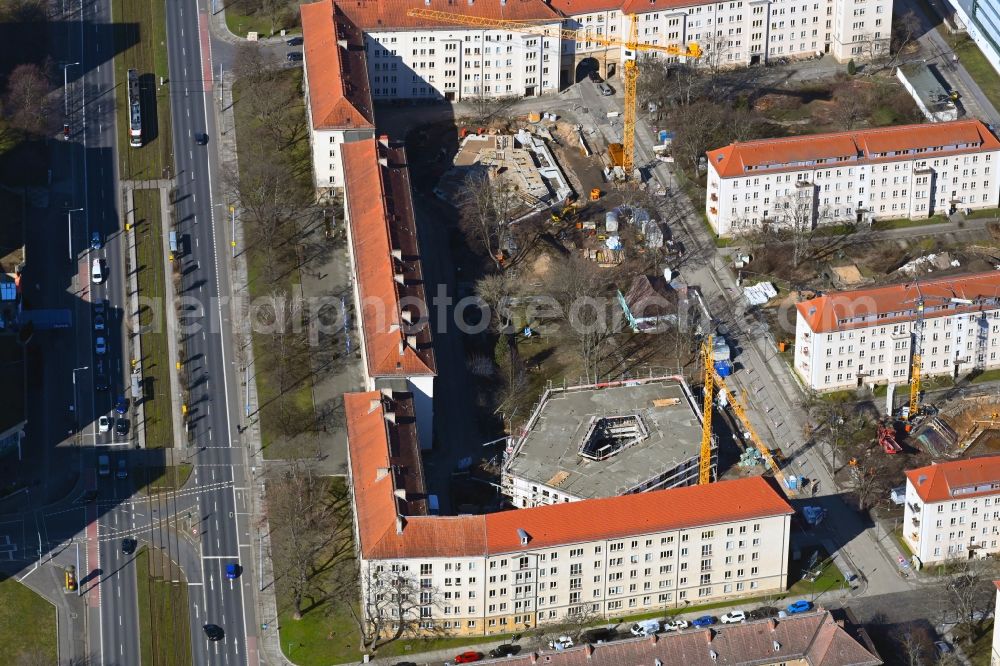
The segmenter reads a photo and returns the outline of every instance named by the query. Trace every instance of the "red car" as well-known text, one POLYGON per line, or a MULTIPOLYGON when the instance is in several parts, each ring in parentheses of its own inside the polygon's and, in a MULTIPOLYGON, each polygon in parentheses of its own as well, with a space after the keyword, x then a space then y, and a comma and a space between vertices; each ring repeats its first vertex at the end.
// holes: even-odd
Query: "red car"
POLYGON ((456 664, 469 663, 475 662, 483 659, 484 654, 476 651, 468 651, 460 654, 455 657, 454 661, 456 664))

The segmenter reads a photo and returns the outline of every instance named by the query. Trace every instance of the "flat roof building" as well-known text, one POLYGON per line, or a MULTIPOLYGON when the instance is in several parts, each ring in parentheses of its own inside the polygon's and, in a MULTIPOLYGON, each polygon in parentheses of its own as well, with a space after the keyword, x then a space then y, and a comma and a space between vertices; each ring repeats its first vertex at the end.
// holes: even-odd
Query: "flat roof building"
MULTIPOLYGON (((615 385, 585 386, 547 390, 520 436, 513 442, 505 455, 502 489, 516 507, 523 508, 592 498, 609 497, 696 484, 698 480, 702 422, 700 410, 682 377, 666 377, 651 380, 620 382, 615 385)), ((713 448, 712 470, 715 477, 716 457, 713 448)))
POLYGON ((942 122, 958 120, 959 115, 958 109, 950 95, 938 78, 933 66, 920 63, 911 63, 898 67, 897 72, 897 78, 901 81, 916 103, 927 120, 931 122, 942 122))

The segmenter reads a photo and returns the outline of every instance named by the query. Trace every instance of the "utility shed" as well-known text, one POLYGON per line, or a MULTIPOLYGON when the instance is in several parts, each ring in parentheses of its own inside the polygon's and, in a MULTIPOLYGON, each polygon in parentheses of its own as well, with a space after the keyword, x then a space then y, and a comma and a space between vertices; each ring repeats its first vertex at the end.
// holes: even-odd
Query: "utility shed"
POLYGON ((944 122, 957 120, 960 114, 957 106, 950 96, 949 90, 945 88, 933 66, 920 63, 913 63, 901 66, 897 70, 897 77, 914 99, 924 116, 931 122, 944 122))

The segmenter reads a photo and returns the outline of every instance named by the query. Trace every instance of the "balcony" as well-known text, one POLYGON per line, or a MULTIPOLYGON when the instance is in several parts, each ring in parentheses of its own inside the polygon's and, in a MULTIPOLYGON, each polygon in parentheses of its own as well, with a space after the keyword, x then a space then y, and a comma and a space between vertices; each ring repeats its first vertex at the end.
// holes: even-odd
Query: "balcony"
POLYGON ((919 527, 920 525, 920 520, 915 516, 911 519, 914 527, 919 527))
POLYGON ((920 538, 919 533, 915 532, 910 533, 910 540, 914 542, 919 542, 920 538))

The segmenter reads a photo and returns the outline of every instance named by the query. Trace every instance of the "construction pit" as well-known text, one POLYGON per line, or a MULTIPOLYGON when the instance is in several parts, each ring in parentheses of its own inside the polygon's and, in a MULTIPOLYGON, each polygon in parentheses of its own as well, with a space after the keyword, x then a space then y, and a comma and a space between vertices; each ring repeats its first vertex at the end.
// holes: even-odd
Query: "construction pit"
POLYGON ((1000 405, 995 396, 970 396, 949 404, 937 414, 924 420, 914 432, 911 439, 935 458, 957 458, 963 456, 973 457, 1000 453, 1000 405))

